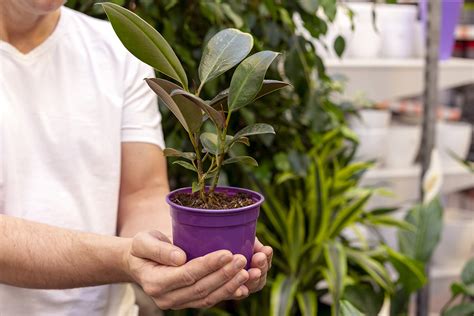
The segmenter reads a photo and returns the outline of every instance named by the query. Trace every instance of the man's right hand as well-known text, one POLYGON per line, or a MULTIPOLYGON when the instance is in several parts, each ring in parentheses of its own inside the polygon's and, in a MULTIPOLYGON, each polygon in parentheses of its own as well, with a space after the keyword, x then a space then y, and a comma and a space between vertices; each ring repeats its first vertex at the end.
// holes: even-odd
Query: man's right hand
POLYGON ((126 254, 124 260, 126 269, 130 275, 156 303, 162 309, 208 308, 222 301, 232 299, 240 299, 249 295, 249 289, 244 285, 249 278, 249 273, 245 270, 246 262, 245 256, 239 255, 232 255, 229 251, 223 250, 214 252, 202 257, 197 258, 186 263, 186 255, 181 249, 173 245, 167 237, 158 231, 153 231, 145 233, 139 233, 133 238, 130 248, 126 254))

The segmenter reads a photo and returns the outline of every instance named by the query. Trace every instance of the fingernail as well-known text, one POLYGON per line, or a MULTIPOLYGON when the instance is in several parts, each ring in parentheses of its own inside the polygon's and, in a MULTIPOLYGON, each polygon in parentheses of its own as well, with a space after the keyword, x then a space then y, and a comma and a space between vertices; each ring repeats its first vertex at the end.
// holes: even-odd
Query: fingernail
POLYGON ((263 268, 265 265, 265 261, 262 260, 259 264, 259 267, 263 268))
POLYGON ((239 273, 237 276, 237 280, 239 283, 243 283, 246 282, 247 278, 245 274, 243 273, 239 273))
POLYGON ((182 263, 182 259, 181 252, 180 252, 176 250, 171 253, 171 259, 174 264, 178 265, 182 263))
POLYGON ((260 278, 262 274, 262 271, 261 270, 257 270, 257 273, 256 278, 260 278))
POLYGON ((227 253, 224 254, 222 254, 219 259, 219 264, 222 266, 226 264, 231 260, 228 259, 232 257, 227 253))
POLYGON ((246 265, 246 261, 245 259, 241 257, 238 257, 233 260, 235 260, 234 262, 234 266, 236 269, 240 269, 244 267, 246 265))
POLYGON ((242 296, 242 290, 239 288, 236 292, 236 296, 238 297, 242 296))

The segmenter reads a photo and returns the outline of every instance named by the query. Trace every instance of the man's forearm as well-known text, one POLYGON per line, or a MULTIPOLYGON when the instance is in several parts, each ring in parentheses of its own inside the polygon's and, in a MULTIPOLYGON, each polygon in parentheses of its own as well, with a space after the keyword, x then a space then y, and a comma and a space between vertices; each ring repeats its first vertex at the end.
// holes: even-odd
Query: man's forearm
POLYGON ((55 227, 2 215, 0 215, 0 283, 29 288, 58 289, 98 285, 109 283, 127 282, 132 281, 127 272, 125 256, 130 246, 130 239, 84 233, 55 227))

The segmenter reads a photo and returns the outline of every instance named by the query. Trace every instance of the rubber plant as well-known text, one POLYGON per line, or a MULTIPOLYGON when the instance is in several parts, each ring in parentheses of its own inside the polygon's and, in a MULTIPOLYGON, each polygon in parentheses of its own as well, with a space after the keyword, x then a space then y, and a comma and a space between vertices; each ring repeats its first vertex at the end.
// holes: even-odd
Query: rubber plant
POLYGON ((288 86, 285 82, 274 80, 265 80, 266 72, 279 53, 271 51, 261 51, 247 57, 253 46, 253 36, 233 28, 224 29, 213 36, 204 48, 198 70, 199 85, 191 90, 185 70, 170 45, 159 32, 134 13, 118 5, 111 3, 101 3, 117 35, 125 47, 139 59, 170 79, 154 78, 144 79, 150 88, 158 95, 159 99, 174 115, 187 133, 194 152, 184 152, 176 148, 164 148, 164 156, 180 158, 173 163, 190 170, 196 174, 196 179, 190 188, 178 189, 168 194, 167 201, 171 206, 171 213, 173 220, 173 242, 182 248, 191 259, 219 249, 228 249, 235 253, 243 253, 249 262, 252 254, 256 222, 263 196, 256 192, 243 189, 217 186, 221 169, 225 165, 240 163, 257 166, 256 160, 249 156, 230 156, 230 151, 235 144, 240 143, 249 146, 249 136, 276 133, 271 125, 260 123, 253 124, 245 127, 233 135, 229 134, 228 127, 233 113, 272 92, 288 86), (229 87, 209 100, 204 100, 199 96, 205 84, 220 76, 235 67, 229 87), (210 122, 211 130, 205 130, 202 125, 206 121, 210 122))

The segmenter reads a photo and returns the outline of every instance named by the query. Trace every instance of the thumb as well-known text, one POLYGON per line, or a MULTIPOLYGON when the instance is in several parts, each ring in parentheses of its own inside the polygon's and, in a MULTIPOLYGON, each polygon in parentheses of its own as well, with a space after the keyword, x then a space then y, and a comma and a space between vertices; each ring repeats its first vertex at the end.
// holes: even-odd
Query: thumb
POLYGON ((131 255, 141 258, 150 260, 162 265, 175 266, 183 265, 186 261, 186 255, 183 250, 171 244, 169 240, 165 235, 158 231, 152 231, 148 232, 143 232, 139 233, 133 238, 131 250, 131 255))

